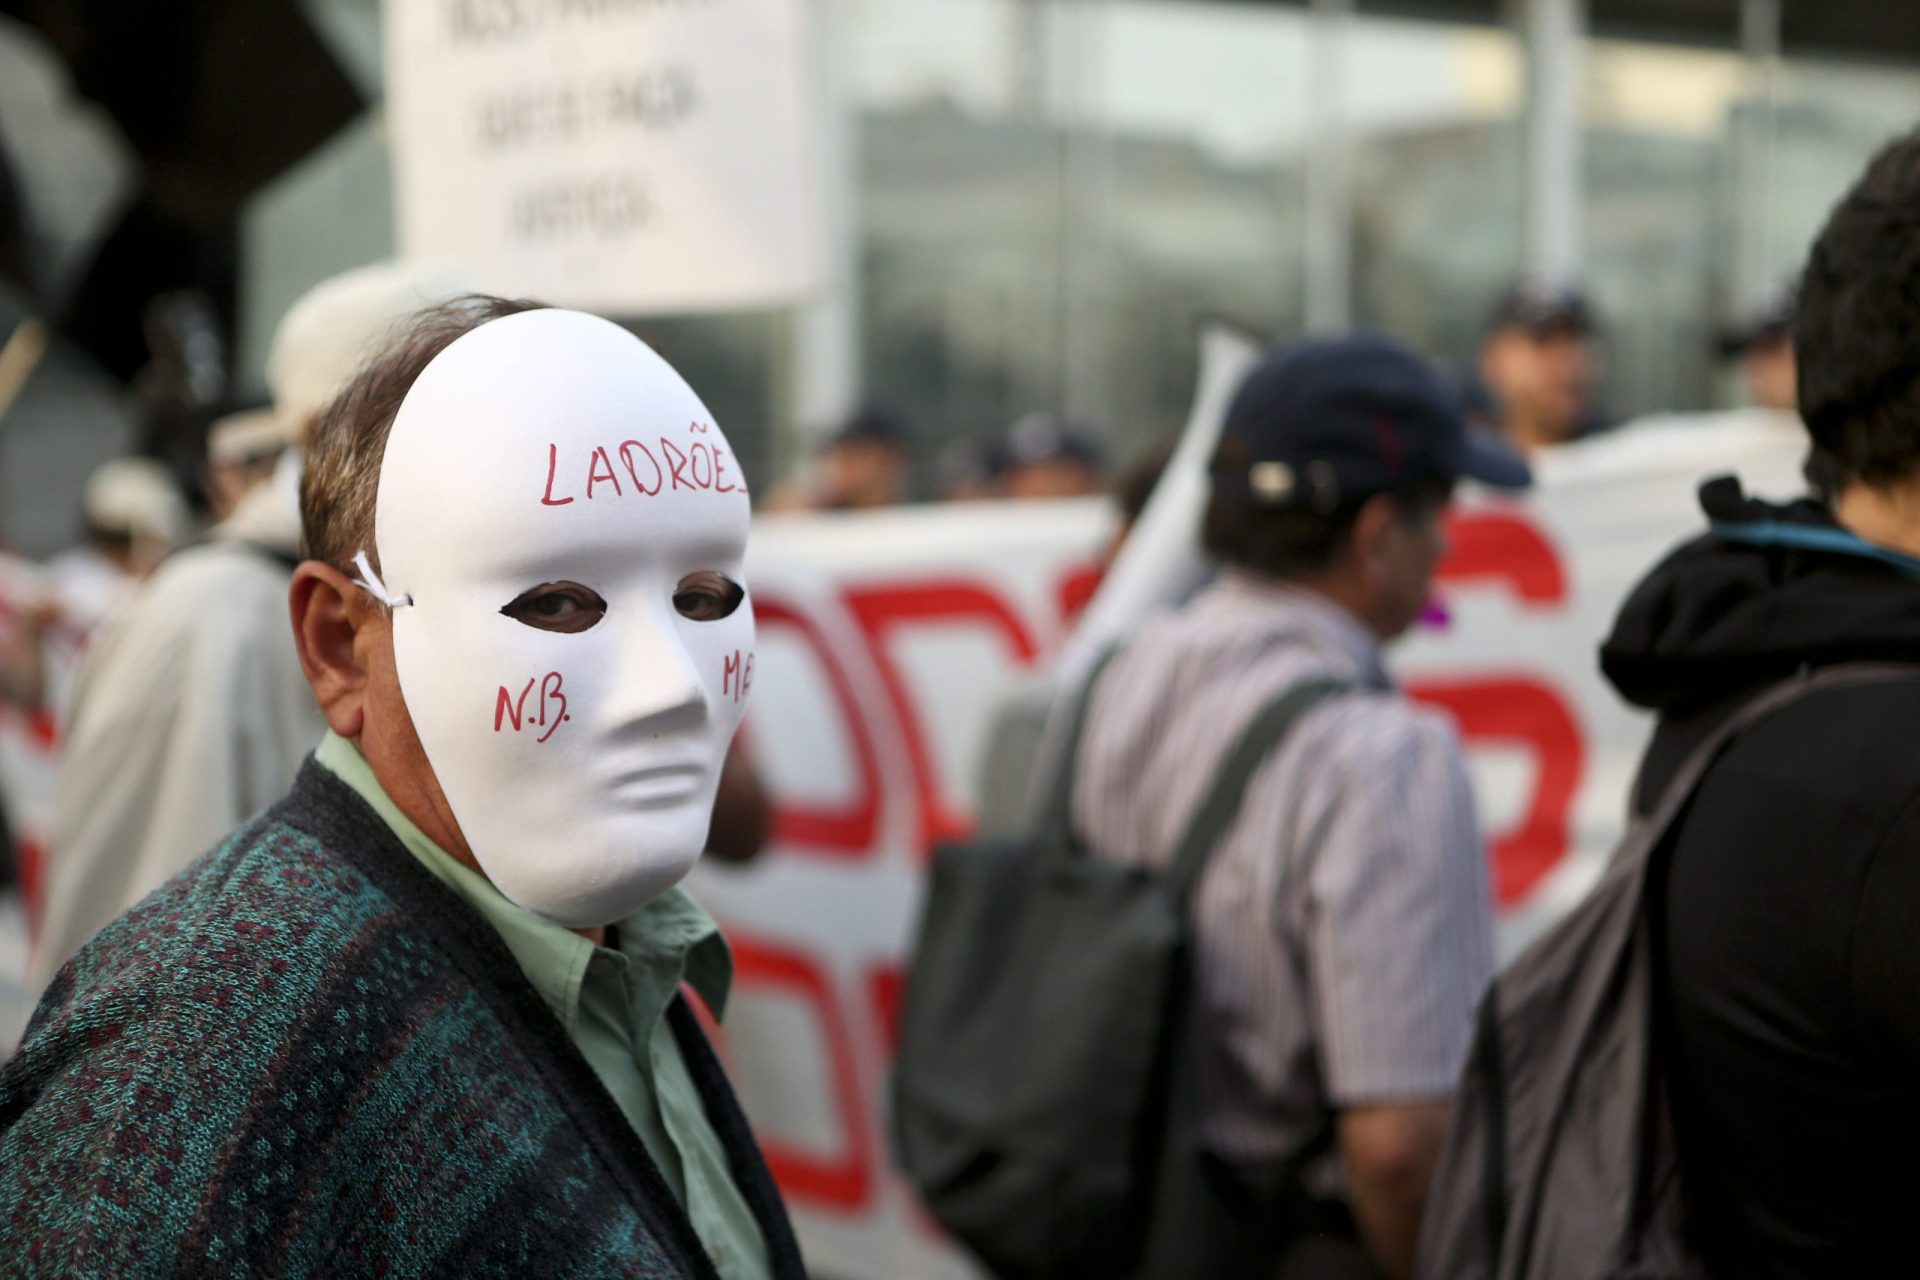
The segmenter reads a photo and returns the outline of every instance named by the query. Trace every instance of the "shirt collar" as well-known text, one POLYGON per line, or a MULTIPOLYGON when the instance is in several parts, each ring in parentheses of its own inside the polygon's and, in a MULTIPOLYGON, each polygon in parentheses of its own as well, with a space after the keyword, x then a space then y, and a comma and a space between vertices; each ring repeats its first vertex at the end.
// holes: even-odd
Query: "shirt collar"
POLYGON ((1297 585, 1235 567, 1224 567, 1201 597, 1208 606, 1225 612, 1270 620, 1289 635, 1350 664, 1359 676, 1382 687, 1391 687, 1392 681, 1386 670, 1379 640, 1354 616, 1329 598, 1297 585))
POLYGON ((624 969, 631 965, 658 975, 671 973, 671 980, 647 985, 664 989, 652 1014, 662 1012, 683 976, 717 1017, 722 1016, 731 984, 732 958, 715 921, 684 889, 675 886, 617 925, 613 934, 619 950, 597 946, 571 930, 505 898, 482 874, 452 858, 394 804, 353 742, 328 731, 314 757, 363 798, 426 869, 471 906, 496 930, 535 990, 572 1035, 578 1020, 582 983, 596 958, 624 969))

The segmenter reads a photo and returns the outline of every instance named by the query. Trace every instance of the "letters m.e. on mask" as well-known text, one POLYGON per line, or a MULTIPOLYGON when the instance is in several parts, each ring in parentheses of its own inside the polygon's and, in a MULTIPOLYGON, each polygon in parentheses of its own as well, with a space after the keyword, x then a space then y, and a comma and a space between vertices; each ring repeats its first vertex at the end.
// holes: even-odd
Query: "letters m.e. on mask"
POLYGON ((410 600, 392 611, 397 679, 428 759, 479 865, 507 898, 570 928, 605 925, 625 917, 681 880, 703 851, 720 770, 751 680, 755 622, 739 585, 749 522, 749 497, 726 440, 691 387, 648 346, 610 321, 554 308, 496 318, 458 339, 426 366, 398 410, 386 448, 377 494, 376 539, 385 591, 410 600))

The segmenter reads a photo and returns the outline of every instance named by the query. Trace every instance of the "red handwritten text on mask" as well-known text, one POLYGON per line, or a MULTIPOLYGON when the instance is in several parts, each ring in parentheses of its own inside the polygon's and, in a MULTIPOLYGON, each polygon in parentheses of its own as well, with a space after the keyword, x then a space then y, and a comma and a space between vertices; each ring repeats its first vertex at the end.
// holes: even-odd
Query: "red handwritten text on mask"
POLYGON ((737 650, 725 658, 723 670, 722 695, 739 704, 751 689, 753 679, 754 655, 751 651, 744 654, 737 650))
MULTIPOLYGON (((557 443, 550 443, 541 505, 559 507, 576 501, 635 496, 655 497, 662 493, 683 491, 723 494, 747 493, 728 448, 710 440, 696 439, 685 445, 660 435, 650 442, 632 438, 562 457, 557 443)), ((690 423, 689 432, 700 435, 711 434, 710 424, 690 423)))
POLYGON ((506 686, 499 686, 496 700, 494 732, 499 733, 510 727, 512 731, 519 732, 524 728, 545 728, 545 732, 537 739, 538 743, 546 743, 562 723, 570 719, 561 673, 549 672, 543 677, 529 679, 516 698, 506 686), (532 715, 528 715, 528 701, 537 686, 539 691, 532 715))

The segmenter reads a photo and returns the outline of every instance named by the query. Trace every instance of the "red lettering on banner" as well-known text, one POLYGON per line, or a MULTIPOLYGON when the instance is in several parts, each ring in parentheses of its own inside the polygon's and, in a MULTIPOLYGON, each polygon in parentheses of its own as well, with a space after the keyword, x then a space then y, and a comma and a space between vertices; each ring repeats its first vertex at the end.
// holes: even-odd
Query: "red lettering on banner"
POLYGON ((826 1156, 798 1148, 762 1127, 757 1132, 768 1165, 787 1198, 848 1215, 866 1209, 872 1197, 875 1179, 874 1145, 854 1047, 843 1013, 823 970, 805 953, 748 938, 729 928, 728 935, 734 955, 736 990, 764 992, 768 998, 795 1000, 806 1006, 821 1032, 827 1055, 827 1076, 832 1092, 831 1107, 838 1120, 839 1151, 826 1156))
POLYGON ((904 989, 904 973, 899 965, 883 965, 872 970, 869 979, 869 986, 871 1002, 889 1059, 897 1052, 901 1031, 901 1006, 904 989))
POLYGON ((1453 715, 1467 744, 1497 743, 1518 745, 1535 756, 1537 777, 1527 811, 1517 826, 1492 838, 1489 845, 1496 899, 1503 910, 1524 900, 1566 856, 1572 844, 1572 808, 1585 767, 1585 742, 1573 709, 1558 690, 1540 680, 1524 677, 1493 676, 1452 680, 1436 679, 1411 682, 1406 690, 1414 698, 1443 708, 1453 715))
POLYGON ((755 619, 763 633, 784 627, 795 631, 821 668, 834 706, 852 747, 854 792, 853 799, 842 808, 793 804, 776 798, 772 838, 781 844, 795 846, 798 851, 859 858, 872 854, 880 823, 883 781, 872 729, 858 702, 844 663, 806 612, 760 592, 755 599, 755 619))
POLYGON ((710 425, 695 421, 689 423, 689 432, 697 434, 708 434, 711 429, 710 425))
MULTIPOLYGON (((870 970, 868 983, 872 1012, 882 1036, 887 1059, 890 1064, 897 1056, 901 1033, 901 1008, 904 991, 904 972, 900 965, 882 964, 870 970)), ((901 1178, 901 1188, 908 1201, 908 1218, 917 1233, 930 1240, 946 1240, 946 1234, 922 1203, 915 1189, 901 1178)))
POLYGON ((16 834, 15 852, 22 897, 29 925, 28 934, 30 941, 37 939, 44 909, 46 850, 40 842, 16 834))
POLYGON ((1061 619, 1067 623, 1077 619, 1091 601, 1104 578, 1104 566, 1095 563, 1080 565, 1069 569, 1060 580, 1056 588, 1056 599, 1061 619))
POLYGON ((570 496, 556 500, 553 496, 553 487, 557 465, 557 444, 549 443, 549 464, 545 490, 541 504, 548 506, 560 506, 573 502, 574 498, 570 496))
POLYGON ((695 487, 712 491, 714 482, 714 464, 709 446, 702 442, 696 442, 690 446, 691 463, 690 468, 695 487), (706 477, 701 479, 701 465, 704 461, 706 465, 706 477))
POLYGON ((1032 665, 1038 657, 1038 648, 1028 628, 1001 597, 979 583, 963 581, 930 581, 906 585, 847 589, 844 598, 868 638, 879 677, 900 722, 921 813, 920 835, 923 854, 929 854, 937 843, 966 837, 973 829, 970 821, 946 803, 925 733, 902 674, 888 655, 888 637, 900 627, 935 621, 982 623, 1001 637, 1021 666, 1032 665))
POLYGON ((610 457, 604 447, 595 447, 590 458, 586 490, 586 497, 590 502, 594 496, 594 487, 596 483, 606 482, 612 484, 615 496, 622 496, 610 457))
POLYGON ((52 710, 45 706, 38 706, 25 712, 26 732, 31 742, 42 751, 52 752, 58 744, 59 732, 58 723, 52 710))
POLYGON ((1436 579, 1447 584, 1490 580, 1507 585, 1520 602, 1534 606, 1564 604, 1571 592, 1561 556, 1543 532, 1521 514, 1489 511, 1457 512, 1448 518, 1449 551, 1436 572, 1436 579))

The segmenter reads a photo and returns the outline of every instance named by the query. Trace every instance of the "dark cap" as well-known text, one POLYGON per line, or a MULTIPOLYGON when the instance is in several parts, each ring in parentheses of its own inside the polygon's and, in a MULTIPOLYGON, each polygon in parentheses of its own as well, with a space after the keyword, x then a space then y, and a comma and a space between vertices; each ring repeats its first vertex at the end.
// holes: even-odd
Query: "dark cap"
POLYGON ((1090 427, 1061 415, 1045 411, 1034 411, 1024 415, 1013 423, 992 456, 992 471, 997 475, 1018 467, 1039 465, 1059 461, 1078 463, 1098 472, 1104 467, 1105 456, 1090 427))
POLYGON ((1727 358, 1743 355, 1752 350, 1790 338, 1796 300, 1795 291, 1790 288, 1781 291, 1747 316, 1743 323, 1723 330, 1719 336, 1718 345, 1721 355, 1727 358))
POLYGON ((829 444, 874 443, 904 449, 908 447, 910 433, 905 417, 886 405, 869 404, 860 407, 852 413, 830 439, 829 444))
POLYGON ((1536 280, 1523 280, 1506 289, 1496 302, 1490 317, 1489 333, 1511 328, 1521 328, 1537 336, 1558 333, 1589 334, 1596 326, 1593 310, 1585 294, 1575 286, 1536 280))
POLYGON ((1378 334, 1362 333, 1337 338, 1306 340, 1273 349, 1245 379, 1229 405, 1222 438, 1240 443, 1249 461, 1244 472, 1224 473, 1216 466, 1214 484, 1244 483, 1262 505, 1303 506, 1326 511, 1379 492, 1426 479, 1448 481, 1465 477, 1503 488, 1521 488, 1531 481, 1526 463, 1498 439, 1470 428, 1461 413, 1458 396, 1421 357, 1397 341, 1378 334))

